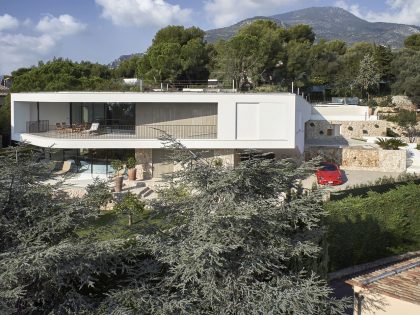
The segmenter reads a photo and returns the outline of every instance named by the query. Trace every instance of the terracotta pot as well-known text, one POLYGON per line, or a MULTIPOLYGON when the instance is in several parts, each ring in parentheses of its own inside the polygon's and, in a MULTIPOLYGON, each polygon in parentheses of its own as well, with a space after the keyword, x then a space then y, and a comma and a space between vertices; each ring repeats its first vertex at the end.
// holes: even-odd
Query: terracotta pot
POLYGON ((128 169, 128 179, 131 180, 136 180, 136 173, 137 169, 135 168, 131 168, 133 169, 128 169))
POLYGON ((123 181, 123 177, 118 176, 116 177, 115 178, 115 192, 120 192, 122 191, 123 181))

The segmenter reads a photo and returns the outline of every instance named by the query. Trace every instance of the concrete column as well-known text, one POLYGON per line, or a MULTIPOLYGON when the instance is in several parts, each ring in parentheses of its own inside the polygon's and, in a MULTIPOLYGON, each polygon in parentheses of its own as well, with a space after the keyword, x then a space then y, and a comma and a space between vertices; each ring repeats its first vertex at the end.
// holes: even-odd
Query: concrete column
POLYGON ((137 169, 137 176, 143 180, 151 179, 152 177, 152 149, 135 149, 135 156, 137 163, 136 167, 137 169))

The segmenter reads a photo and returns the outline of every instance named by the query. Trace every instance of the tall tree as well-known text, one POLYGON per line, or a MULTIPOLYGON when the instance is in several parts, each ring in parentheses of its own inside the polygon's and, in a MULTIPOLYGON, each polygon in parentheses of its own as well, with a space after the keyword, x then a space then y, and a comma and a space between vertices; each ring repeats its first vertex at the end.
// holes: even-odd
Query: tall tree
POLYGON ((361 95, 359 92, 359 87, 355 85, 354 78, 358 75, 360 67, 360 63, 364 56, 368 54, 373 54, 374 50, 374 45, 366 42, 360 42, 354 44, 346 50, 345 54, 339 56, 338 61, 340 65, 340 70, 336 72, 334 82, 332 86, 334 93, 343 96, 348 96, 361 95))
POLYGON ((373 57, 378 68, 380 75, 380 80, 382 84, 385 88, 385 92, 389 92, 390 88, 390 84, 392 83, 394 77, 393 77, 391 65, 394 58, 395 57, 390 48, 382 45, 375 45, 374 50, 373 57))
POLYGON ((407 37, 404 41, 404 46, 407 48, 412 49, 418 51, 420 51, 420 34, 418 33, 412 35, 407 37))
POLYGON ((207 68, 208 60, 208 50, 204 41, 204 32, 197 27, 185 28, 182 26, 169 26, 158 31, 156 34, 152 44, 144 55, 138 60, 137 73, 138 77, 147 81, 158 82, 170 81, 168 82, 188 80, 186 81, 204 80, 208 80, 208 72, 207 68))
POLYGON ((330 41, 320 40, 318 44, 313 45, 310 50, 310 56, 309 65, 311 83, 315 85, 333 84, 335 76, 341 70, 341 66, 339 62, 339 57, 345 54, 347 48, 345 42, 337 40, 330 41))
POLYGON ((404 49, 396 54, 396 56, 392 64, 392 71, 395 76, 395 81, 392 87, 392 92, 396 94, 406 95, 412 99, 415 104, 420 105, 420 52, 412 49, 404 49))
POLYGON ((87 195, 82 199, 70 197, 56 185, 50 185, 45 181, 50 178, 51 166, 41 160, 46 154, 28 146, 19 146, 0 150, 0 314, 95 314, 98 304, 111 289, 124 283, 129 273, 134 270, 153 270, 154 262, 148 261, 146 268, 141 267, 148 254, 144 247, 137 242, 124 239, 98 240, 93 238, 82 238, 76 231, 89 225, 99 213, 99 207, 109 199, 109 189, 105 183, 99 182, 87 188, 87 195))
POLYGON ((175 160, 186 167, 176 174, 176 179, 153 204, 154 214, 176 224, 169 229, 150 238, 152 250, 166 267, 161 277, 148 284, 138 285, 134 283, 127 288, 116 289, 101 307, 106 312, 143 314, 153 310, 153 314, 344 314, 345 304, 330 297, 331 291, 319 275, 323 255, 321 246, 324 235, 320 222, 324 214, 319 192, 304 194, 297 184, 298 180, 312 172, 314 165, 309 162, 297 167, 293 160, 262 160, 251 158, 234 168, 201 158, 197 152, 190 152, 177 142, 171 142, 170 148, 176 151, 175 160))
POLYGON ((278 27, 276 23, 266 20, 258 20, 241 28, 235 36, 228 40, 219 42, 215 46, 214 68, 211 74, 223 80, 228 81, 233 79, 237 82, 245 83, 250 82, 255 85, 271 82, 274 79, 272 74, 278 65, 283 63, 286 56, 284 46, 289 36, 287 30, 278 27))
POLYGON ((354 82, 363 89, 362 90, 366 92, 369 100, 370 95, 369 94, 369 89, 373 87, 377 87, 380 81, 380 75, 379 70, 375 61, 371 54, 367 54, 360 63, 359 72, 354 82))

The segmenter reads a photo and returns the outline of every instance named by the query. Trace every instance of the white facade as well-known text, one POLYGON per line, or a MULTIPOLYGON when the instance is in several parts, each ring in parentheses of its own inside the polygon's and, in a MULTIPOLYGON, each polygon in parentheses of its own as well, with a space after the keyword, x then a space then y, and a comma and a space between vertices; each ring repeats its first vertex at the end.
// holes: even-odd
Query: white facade
POLYGON ((151 103, 157 106, 164 104, 170 104, 174 106, 187 103, 196 104, 217 104, 217 136, 213 139, 179 139, 185 146, 194 149, 293 149, 302 153, 304 149, 304 130, 305 122, 311 118, 311 105, 299 96, 287 93, 262 94, 240 93, 165 93, 152 92, 144 93, 109 92, 48 92, 44 93, 13 93, 11 100, 11 120, 12 140, 23 141, 42 147, 50 147, 68 149, 114 148, 127 149, 132 148, 153 149, 162 148, 162 142, 156 139, 124 138, 115 137, 111 138, 102 137, 70 138, 47 136, 40 133, 29 133, 27 129, 27 121, 47 120, 51 126, 58 122, 70 123, 70 103, 134 103, 138 106, 151 103))
POLYGON ((369 115, 369 107, 365 106, 347 105, 334 105, 326 104, 324 105, 317 105, 312 107, 311 118, 310 120, 318 121, 322 120, 329 121, 368 121, 377 120, 377 116, 369 115))

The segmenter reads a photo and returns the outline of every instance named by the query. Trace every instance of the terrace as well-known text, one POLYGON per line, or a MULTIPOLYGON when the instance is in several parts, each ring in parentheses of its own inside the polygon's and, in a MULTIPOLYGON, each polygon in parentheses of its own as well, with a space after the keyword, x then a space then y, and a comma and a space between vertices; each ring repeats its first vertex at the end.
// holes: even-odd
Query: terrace
POLYGON ((97 124, 97 128, 93 128, 95 124, 75 124, 69 125, 57 123, 55 125, 51 124, 49 120, 41 120, 37 121, 26 121, 26 133, 49 138, 66 139, 152 139, 156 139, 164 133, 169 134, 179 139, 217 139, 217 125, 174 125, 162 124, 128 125, 102 124, 97 124))

